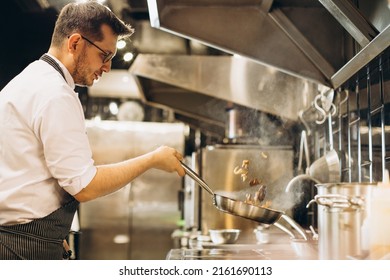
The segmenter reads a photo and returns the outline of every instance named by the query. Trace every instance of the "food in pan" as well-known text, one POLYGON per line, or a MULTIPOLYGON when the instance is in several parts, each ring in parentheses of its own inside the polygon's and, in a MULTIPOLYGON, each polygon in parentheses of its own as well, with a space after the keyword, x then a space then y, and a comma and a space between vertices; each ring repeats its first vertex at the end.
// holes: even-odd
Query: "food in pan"
POLYGON ((257 179, 258 178, 254 178, 250 180, 249 183, 250 186, 260 185, 261 184, 261 180, 257 179))
POLYGON ((241 176, 241 180, 244 182, 248 181, 248 178, 249 180, 249 185, 251 186, 260 185, 262 181, 260 179, 256 178, 255 177, 249 179, 249 164, 249 160, 243 160, 241 167, 237 166, 235 167, 233 171, 235 175, 239 175, 241 176))
POLYGON ((244 183, 247 179, 248 177, 249 167, 248 169, 249 164, 249 160, 245 160, 242 162, 242 166, 240 168, 239 166, 235 167, 234 172, 234 174, 242 176, 241 177, 241 179, 244 183))
POLYGON ((245 203, 252 204, 252 205, 261 206, 266 194, 266 187, 265 185, 261 185, 254 194, 253 197, 251 193, 249 193, 249 189, 245 196, 245 203))
MULTIPOLYGON (((266 186, 262 184, 262 180, 254 177, 249 179, 249 164, 249 160, 243 160, 241 167, 240 166, 236 166, 233 171, 235 175, 240 175, 243 182, 247 182, 249 180, 249 187, 242 190, 239 192, 244 192, 245 199, 245 203, 246 203, 258 206, 263 206, 262 203, 265 197, 266 193, 266 186)), ((267 205, 271 204, 268 200, 267 205)), ((266 156, 265 152, 263 157, 266 156)))

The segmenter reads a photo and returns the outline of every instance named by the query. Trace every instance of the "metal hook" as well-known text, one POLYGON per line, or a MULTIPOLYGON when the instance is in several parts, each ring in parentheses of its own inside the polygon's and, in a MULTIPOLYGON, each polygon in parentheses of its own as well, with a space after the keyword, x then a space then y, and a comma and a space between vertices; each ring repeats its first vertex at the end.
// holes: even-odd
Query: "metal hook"
MULTIPOLYGON (((299 115, 298 113, 300 121, 302 122, 305 127, 307 135, 310 136, 311 134, 311 129, 310 127, 304 118, 303 115, 307 110, 303 110, 299 111, 299 115)), ((310 107, 309 109, 311 109, 310 107)))
POLYGON ((331 115, 331 116, 335 116, 337 112, 337 110, 336 106, 332 103, 329 111, 331 115))
POLYGON ((321 116, 322 114, 322 119, 318 120, 316 120, 317 125, 318 124, 322 124, 326 121, 327 115, 327 114, 323 108, 319 105, 317 104, 318 100, 322 98, 322 95, 320 94, 316 96, 314 100, 314 106, 320 113, 321 116))
MULTIPOLYGON (((349 97, 349 91, 347 90, 342 91, 345 93, 345 98, 339 102, 339 106, 340 105, 344 104, 348 99, 349 97)), ((341 92, 340 93, 341 95, 341 92)))
POLYGON ((324 112, 329 112, 333 103, 334 94, 334 90, 331 89, 327 91, 320 94, 321 96, 321 102, 322 108, 326 111, 324 112))

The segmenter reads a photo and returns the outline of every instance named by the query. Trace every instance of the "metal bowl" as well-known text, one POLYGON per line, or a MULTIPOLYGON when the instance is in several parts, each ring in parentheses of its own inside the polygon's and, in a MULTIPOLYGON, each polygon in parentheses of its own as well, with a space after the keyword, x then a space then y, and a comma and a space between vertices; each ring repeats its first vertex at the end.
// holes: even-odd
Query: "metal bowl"
POLYGON ((232 244, 236 242, 238 238, 241 231, 238 229, 217 229, 213 230, 209 230, 210 237, 212 242, 215 244, 232 244))

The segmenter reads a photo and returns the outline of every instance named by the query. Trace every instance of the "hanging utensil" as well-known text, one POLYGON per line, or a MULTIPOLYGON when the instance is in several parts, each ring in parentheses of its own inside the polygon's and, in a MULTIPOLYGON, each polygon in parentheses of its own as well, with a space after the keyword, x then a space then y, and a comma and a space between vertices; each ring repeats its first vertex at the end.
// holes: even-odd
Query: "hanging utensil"
POLYGON ((303 155, 305 155, 306 165, 306 167, 305 171, 310 166, 310 158, 308 144, 306 131, 304 129, 301 133, 300 148, 298 163, 298 167, 297 168, 298 172, 305 173, 307 173, 308 172, 304 171, 302 165, 303 159, 303 155))
POLYGON ((323 124, 326 120, 327 115, 324 109, 318 103, 322 97, 322 95, 320 94, 316 96, 314 100, 314 105, 315 109, 319 112, 319 116, 322 118, 316 120, 316 123, 319 124, 323 124))
POLYGON ((322 183, 335 183, 340 182, 341 176, 340 158, 336 150, 332 149, 323 156, 313 162, 309 168, 309 176, 322 183))
POLYGON ((327 153, 325 150, 325 155, 313 162, 313 163, 309 168, 309 175, 315 178, 321 182, 333 183, 340 182, 341 178, 341 167, 339 154, 334 148, 333 141, 333 137, 332 116, 336 115, 337 111, 336 107, 333 103, 334 94, 334 90, 331 89, 320 95, 321 105, 323 110, 327 116, 328 124, 329 150, 327 153))

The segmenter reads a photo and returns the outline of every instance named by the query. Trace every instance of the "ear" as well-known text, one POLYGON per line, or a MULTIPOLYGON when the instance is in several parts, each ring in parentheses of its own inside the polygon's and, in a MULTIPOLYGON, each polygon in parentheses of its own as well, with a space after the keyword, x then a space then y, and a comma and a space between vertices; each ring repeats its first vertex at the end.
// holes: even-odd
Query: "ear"
POLYGON ((81 35, 77 33, 73 33, 72 35, 68 37, 68 39, 67 48, 69 53, 74 54, 79 50, 81 46, 80 45, 82 40, 81 39, 81 35))

